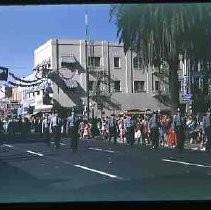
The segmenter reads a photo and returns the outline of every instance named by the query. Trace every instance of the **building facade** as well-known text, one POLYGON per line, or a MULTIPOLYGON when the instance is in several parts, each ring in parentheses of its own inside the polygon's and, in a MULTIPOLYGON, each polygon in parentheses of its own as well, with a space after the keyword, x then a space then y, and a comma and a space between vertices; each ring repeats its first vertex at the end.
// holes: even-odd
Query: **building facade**
MULTIPOLYGON (((107 114, 119 112, 120 110, 137 109, 165 109, 167 107, 157 99, 159 94, 168 95, 168 88, 163 80, 162 80, 154 74, 160 70, 151 66, 143 66, 142 59, 133 52, 129 51, 125 54, 123 44, 105 41, 97 41, 73 40, 51 39, 39 47, 34 52, 34 74, 41 73, 47 69, 52 89, 53 101, 52 107, 60 107, 67 108, 74 107, 77 109, 86 111, 87 107, 87 89, 89 93, 89 106, 95 116, 99 114, 99 105, 100 103, 103 113, 107 114)), ((35 92, 31 93, 34 103, 35 110, 38 105, 35 101, 39 98, 39 106, 43 106, 43 92, 38 95, 35 92)))

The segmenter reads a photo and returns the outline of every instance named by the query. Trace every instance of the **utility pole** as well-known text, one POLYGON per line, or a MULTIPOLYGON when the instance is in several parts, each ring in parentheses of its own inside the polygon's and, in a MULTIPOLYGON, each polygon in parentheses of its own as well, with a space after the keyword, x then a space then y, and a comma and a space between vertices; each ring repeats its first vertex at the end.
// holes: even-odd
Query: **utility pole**
POLYGON ((88 48, 87 44, 88 40, 88 18, 87 9, 86 7, 85 20, 85 37, 86 35, 85 42, 85 61, 86 65, 85 63, 86 75, 86 81, 87 97, 87 120, 89 120, 90 104, 89 106, 90 101, 89 90, 89 75, 88 60, 88 48))

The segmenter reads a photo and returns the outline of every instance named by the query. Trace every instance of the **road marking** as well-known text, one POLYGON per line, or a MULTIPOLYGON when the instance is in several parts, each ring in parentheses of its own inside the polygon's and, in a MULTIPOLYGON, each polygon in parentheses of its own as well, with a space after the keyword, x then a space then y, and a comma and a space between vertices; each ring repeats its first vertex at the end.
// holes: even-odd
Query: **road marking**
POLYGON ((96 148, 87 148, 91 150, 102 151, 102 149, 96 148))
POLYGON ((12 145, 4 144, 2 145, 10 148, 14 148, 13 147, 12 145))
POLYGON ((196 166, 206 168, 211 168, 211 166, 199 164, 190 163, 181 161, 178 161, 166 159, 162 159, 162 161, 169 162, 177 163, 185 165, 196 166))
MULTIPOLYGON (((93 150, 106 152, 113 153, 115 153, 115 151, 109 150, 105 150, 98 148, 94 148, 91 147, 87 149, 93 150)), ((117 153, 117 152, 116 151, 116 153, 117 153)))
POLYGON ((112 153, 115 153, 115 151, 109 150, 104 150, 104 151, 112 153))
MULTIPOLYGON (((66 161, 61 160, 54 158, 52 158, 45 156, 47 159, 52 159, 56 161, 63 162, 65 164, 72 165, 72 166, 80 168, 86 170, 91 171, 95 173, 101 174, 102 175, 107 176, 111 178, 120 179, 118 180, 123 180, 123 178, 116 175, 111 174, 98 170, 86 167, 86 166, 79 165, 75 164, 75 166, 73 163, 66 161)), ((28 150, 25 152, 39 156, 42 156, 43 158, 44 155, 40 153, 34 152, 30 150, 28 150)), ((90 148, 88 149, 93 149, 102 151, 102 149, 96 148, 90 148)), ((10 147, 14 147, 11 145, 4 144, 4 146, 10 147)), ((20 150, 24 151, 22 149, 17 148, 15 149, 20 150)), ((111 150, 107 150, 110 152, 111 152, 111 150)), ((113 150, 112 152, 114 152, 113 150)))
POLYGON ((45 156, 43 154, 34 152, 29 150, 27 152, 31 154, 37 155, 40 156, 45 156))
POLYGON ((65 146, 67 144, 61 143, 59 144, 65 146))
POLYGON ((113 178, 120 179, 124 179, 121 177, 119 177, 115 175, 109 174, 105 172, 97 170, 83 166, 79 165, 73 165, 76 167, 84 169, 90 171, 103 175, 113 178))

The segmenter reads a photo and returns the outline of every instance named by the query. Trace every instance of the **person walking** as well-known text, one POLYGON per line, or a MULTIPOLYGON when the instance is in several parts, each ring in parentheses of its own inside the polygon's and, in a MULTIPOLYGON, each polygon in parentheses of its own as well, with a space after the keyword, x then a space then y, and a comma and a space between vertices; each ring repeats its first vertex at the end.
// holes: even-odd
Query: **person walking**
POLYGON ((126 142, 132 146, 134 144, 135 140, 135 123, 131 116, 129 114, 126 118, 124 123, 125 125, 124 124, 126 131, 126 142))
POLYGON ((54 143, 55 147, 58 148, 60 147, 61 133, 61 125, 62 121, 58 114, 58 111, 55 111, 55 112, 52 118, 51 117, 50 127, 52 131, 53 135, 54 143))
POLYGON ((48 114, 45 114, 44 118, 42 122, 42 132, 46 141, 47 141, 47 145, 51 146, 50 145, 50 120, 48 116, 48 114))
POLYGON ((152 143, 152 147, 150 148, 154 149, 157 149, 159 146, 159 118, 158 120, 157 112, 154 111, 152 116, 149 120, 148 127, 149 125, 150 134, 152 143))
POLYGON ((210 109, 208 109, 207 113, 203 118, 203 131, 205 135, 206 138, 205 151, 209 153, 211 149, 211 116, 210 109))
POLYGON ((108 122, 109 136, 109 144, 110 144, 112 137, 114 140, 114 144, 118 143, 117 142, 117 138, 119 133, 119 129, 117 121, 114 117, 114 115, 112 114, 108 122))
POLYGON ((173 118, 173 128, 176 134, 176 138, 177 142, 176 148, 180 151, 182 151, 184 149, 185 135, 185 121, 181 115, 180 108, 179 110, 178 108, 177 113, 173 118))
POLYGON ((67 119, 66 128, 68 136, 70 139, 70 143, 72 152, 75 153, 78 151, 78 140, 80 135, 79 132, 79 128, 80 122, 79 120, 75 115, 74 111, 72 111, 70 116, 67 119))

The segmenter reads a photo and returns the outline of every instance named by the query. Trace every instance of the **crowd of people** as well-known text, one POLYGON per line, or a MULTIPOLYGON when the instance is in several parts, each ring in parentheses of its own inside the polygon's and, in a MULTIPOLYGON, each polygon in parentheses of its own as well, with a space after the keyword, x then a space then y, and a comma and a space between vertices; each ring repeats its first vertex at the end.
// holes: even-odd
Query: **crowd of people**
POLYGON ((30 119, 26 118, 21 119, 9 119, 7 122, 7 126, 5 127, 5 122, 1 121, 0 128, 1 136, 5 134, 9 136, 22 135, 30 135, 33 133, 43 135, 47 144, 51 145, 51 141, 53 141, 56 148, 60 147, 60 141, 62 137, 67 137, 71 139, 71 147, 74 153, 76 152, 79 139, 87 140, 93 138, 104 140, 108 140, 109 145, 113 139, 113 144, 117 144, 117 139, 132 146, 136 143, 140 145, 149 145, 152 149, 156 149, 159 147, 167 147, 176 148, 181 152, 184 148, 185 141, 189 141, 191 143, 196 143, 204 147, 207 152, 210 152, 211 146, 211 121, 210 108, 207 112, 201 119, 199 116, 187 115, 182 115, 180 110, 178 109, 176 114, 173 115, 169 113, 165 114, 159 111, 155 111, 150 114, 145 114, 137 116, 126 114, 121 116, 112 114, 111 116, 107 116, 101 119, 91 119, 91 121, 79 116, 73 112, 69 113, 69 116, 65 117, 61 117, 57 111, 51 114, 47 113, 40 117, 35 117, 30 119))

